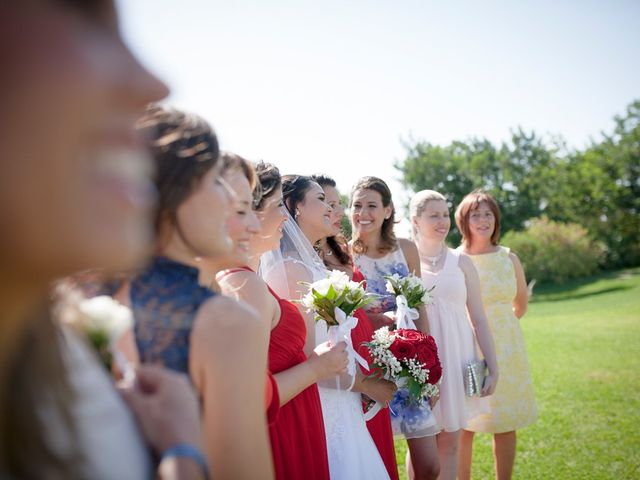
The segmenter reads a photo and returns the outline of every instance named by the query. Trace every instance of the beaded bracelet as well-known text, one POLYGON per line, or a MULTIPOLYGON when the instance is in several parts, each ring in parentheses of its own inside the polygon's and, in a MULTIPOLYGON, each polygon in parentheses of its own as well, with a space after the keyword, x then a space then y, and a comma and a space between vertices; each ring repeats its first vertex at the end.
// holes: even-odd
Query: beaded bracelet
POLYGON ((184 443, 179 443, 165 450, 161 455, 160 460, 171 457, 184 457, 189 458, 196 462, 201 468, 204 475, 205 479, 209 480, 209 472, 207 462, 204 456, 200 450, 192 444, 184 443))

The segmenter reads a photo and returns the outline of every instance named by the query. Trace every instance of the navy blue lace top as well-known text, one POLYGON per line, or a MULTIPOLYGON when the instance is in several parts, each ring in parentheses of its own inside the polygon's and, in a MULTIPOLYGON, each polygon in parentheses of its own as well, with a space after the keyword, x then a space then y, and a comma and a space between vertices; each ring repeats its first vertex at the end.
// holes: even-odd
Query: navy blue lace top
POLYGON ((163 257, 155 257, 150 265, 131 282, 130 295, 134 319, 134 331, 141 362, 160 364, 168 368, 188 374, 189 368, 189 339, 197 311, 203 303, 215 295, 210 289, 200 286, 198 282, 198 269, 163 257))

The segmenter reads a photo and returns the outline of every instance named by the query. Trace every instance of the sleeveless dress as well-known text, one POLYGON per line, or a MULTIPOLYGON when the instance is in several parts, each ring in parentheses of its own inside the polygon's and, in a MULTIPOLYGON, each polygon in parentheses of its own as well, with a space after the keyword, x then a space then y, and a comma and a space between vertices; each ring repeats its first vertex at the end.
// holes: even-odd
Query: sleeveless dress
MULTIPOLYGON (((332 480, 371 479, 388 479, 389 475, 374 443, 366 427, 360 394, 349 390, 336 388, 336 384, 342 380, 342 376, 323 381, 325 386, 318 385, 325 429, 330 476, 332 480)), ((285 222, 284 233, 280 248, 261 256, 261 274, 267 283, 279 296, 291 298, 292 293, 289 286, 300 280, 314 282, 327 278, 328 272, 325 266, 303 233, 297 231, 287 232, 287 223, 297 228, 295 221, 285 222), (297 277, 289 278, 289 272, 297 277)), ((315 325, 315 343, 318 345, 328 340, 328 330, 324 321, 318 321, 315 325)))
MULTIPOLYGON (((162 365, 170 369, 189 375, 189 343, 194 320, 199 309, 204 303, 216 295, 213 291, 200 285, 198 281, 199 272, 197 268, 177 262, 165 257, 155 257, 149 266, 133 279, 130 286, 130 297, 134 320, 134 332, 141 363, 153 363, 162 365)), ((267 371, 265 394, 265 402, 268 423, 274 421, 279 411, 279 398, 275 381, 267 371)))
MULTIPOLYGON (((329 471, 321 405, 317 385, 313 384, 280 407, 277 420, 269 426, 269 431, 276 479, 329 479, 329 471)), ((279 304, 281 313, 278 324, 271 330, 269 348, 269 368, 272 373, 280 373, 308 360, 303 350, 306 338, 306 326, 304 320, 297 307, 290 302, 281 298, 267 285, 269 291, 279 304)), ((247 267, 226 271, 226 275, 238 270, 254 271, 247 267)))
POLYGON ((466 364, 479 360, 473 331, 466 309, 467 293, 465 277, 458 264, 459 252, 447 248, 444 264, 439 272, 431 272, 422 266, 422 278, 425 288, 429 289, 433 288, 434 303, 426 307, 428 316, 430 331, 436 341, 443 372, 440 387, 440 398, 433 410, 435 416, 441 429, 446 432, 453 432, 466 427, 468 420, 482 412, 488 411, 488 399, 465 396, 464 379, 466 364))
MULTIPOLYGON (((365 311, 373 313, 383 313, 389 311, 393 311, 397 308, 395 296, 386 290, 386 276, 397 274, 402 277, 409 276, 409 269, 401 248, 398 247, 381 258, 374 259, 365 255, 353 254, 353 260, 355 265, 366 278, 366 291, 376 296, 375 300, 366 306, 365 311)), ((391 402, 390 409, 393 432, 396 436, 403 436, 408 439, 432 436, 440 432, 435 418, 426 400, 419 405, 407 404, 408 392, 407 388, 399 388, 391 402)))
POLYGON ((500 370, 500 378, 494 394, 489 397, 490 412, 478 416, 470 420, 467 429, 476 432, 499 433, 517 430, 534 422, 537 417, 537 411, 524 340, 518 318, 513 314, 512 301, 516 294, 516 280, 514 267, 509 255, 509 248, 500 247, 497 252, 469 256, 473 262, 479 275, 483 303, 494 339, 498 366, 500 370))
MULTIPOLYGON (((398 480, 399 478, 391 422, 390 413, 388 408, 382 408, 373 418, 366 422, 367 428, 373 440, 384 463, 391 480, 398 480)), ((351 336, 354 348, 371 366, 372 362, 368 348, 362 344, 371 340, 374 330, 368 317, 363 309, 359 309, 354 312, 354 316, 358 317, 358 325, 351 331, 351 336)), ((354 267, 352 281, 359 282, 365 280, 361 272, 354 267)))

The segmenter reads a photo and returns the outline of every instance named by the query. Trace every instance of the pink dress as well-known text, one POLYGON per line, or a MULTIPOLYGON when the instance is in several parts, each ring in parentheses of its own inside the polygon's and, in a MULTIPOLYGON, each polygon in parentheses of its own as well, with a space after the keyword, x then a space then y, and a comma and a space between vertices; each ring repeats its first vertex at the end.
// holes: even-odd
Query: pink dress
POLYGON ((440 398, 433 410, 434 414, 441 429, 447 432, 453 432, 465 427, 469 419, 488 410, 488 402, 485 398, 467 397, 464 390, 464 376, 466 364, 479 359, 474 334, 466 309, 467 293, 465 277, 458 264, 459 252, 448 248, 443 267, 439 272, 430 272, 421 264, 422 278, 425 287, 433 290, 434 304, 426 306, 431 334, 436 341, 443 372, 440 389, 440 398))

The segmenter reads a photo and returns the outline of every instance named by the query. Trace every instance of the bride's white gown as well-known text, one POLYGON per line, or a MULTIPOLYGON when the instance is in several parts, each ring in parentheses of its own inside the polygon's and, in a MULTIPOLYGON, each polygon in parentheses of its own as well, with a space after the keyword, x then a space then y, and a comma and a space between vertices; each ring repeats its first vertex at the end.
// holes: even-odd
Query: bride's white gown
MULTIPOLYGON (((343 389, 329 388, 319 385, 319 391, 325 427, 330 475, 331 480, 341 480, 364 479, 370 480, 389 479, 388 472, 370 435, 364 420, 360 394, 343 389)), ((327 331, 323 321, 316 325, 316 344, 320 344, 328 340, 327 331)))
MULTIPOLYGON (((318 384, 325 428, 330 476, 331 480, 388 480, 389 476, 381 457, 367 429, 363 414, 360 394, 349 391, 345 387, 341 390, 335 389, 335 379, 318 384), (329 382, 333 388, 328 388, 329 382)), ((314 282, 327 277, 328 272, 309 241, 299 229, 294 219, 290 217, 284 224, 280 247, 264 254, 260 260, 260 275, 279 296, 296 301, 300 299, 300 285, 306 282, 314 282)), ((328 340, 327 325, 322 322, 316 323, 314 344, 318 345, 328 340)))

